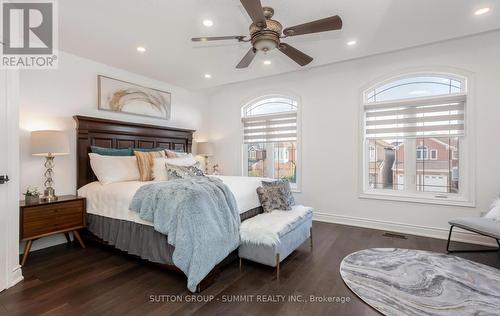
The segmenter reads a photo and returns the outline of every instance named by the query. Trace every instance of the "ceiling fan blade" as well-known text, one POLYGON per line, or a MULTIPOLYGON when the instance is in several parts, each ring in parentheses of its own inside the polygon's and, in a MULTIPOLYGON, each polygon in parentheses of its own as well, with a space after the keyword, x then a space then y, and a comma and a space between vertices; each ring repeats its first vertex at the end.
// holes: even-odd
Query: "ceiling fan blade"
POLYGON ((293 47, 285 43, 281 43, 278 49, 282 52, 301 66, 304 66, 310 63, 313 59, 313 58, 300 51, 293 47))
POLYGON ((307 34, 322 32, 328 31, 337 30, 341 29, 343 23, 341 18, 338 15, 318 20, 302 24, 286 28, 282 32, 287 36, 293 36, 307 34))
POLYGON ((267 25, 265 16, 264 15, 262 6, 260 0, 240 0, 243 6, 252 20, 256 25, 260 27, 264 27, 267 25))
POLYGON ((257 50, 256 49, 252 47, 238 64, 236 67, 237 69, 246 68, 248 67, 253 60, 256 55, 257 50))
POLYGON ((246 37, 244 36, 221 36, 217 37, 204 37, 192 38, 191 40, 194 42, 204 42, 208 41, 227 40, 232 40, 237 39, 235 40, 241 41, 246 37))

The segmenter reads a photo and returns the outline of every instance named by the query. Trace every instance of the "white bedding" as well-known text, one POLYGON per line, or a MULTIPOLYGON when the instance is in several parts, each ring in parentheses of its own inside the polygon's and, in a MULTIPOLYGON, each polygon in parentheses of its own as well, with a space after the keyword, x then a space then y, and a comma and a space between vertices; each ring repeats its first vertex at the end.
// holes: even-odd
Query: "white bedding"
MULTIPOLYGON (((129 211, 129 205, 136 191, 142 186, 152 182, 129 181, 106 184, 102 184, 97 181, 87 184, 78 190, 78 195, 87 198, 87 213, 98 215, 106 217, 129 221, 152 226, 152 222, 141 220, 136 212, 129 211)), ((222 180, 230 189, 234 194, 239 210, 240 214, 252 209, 260 206, 256 190, 261 184, 263 178, 228 176, 215 176, 222 180)))

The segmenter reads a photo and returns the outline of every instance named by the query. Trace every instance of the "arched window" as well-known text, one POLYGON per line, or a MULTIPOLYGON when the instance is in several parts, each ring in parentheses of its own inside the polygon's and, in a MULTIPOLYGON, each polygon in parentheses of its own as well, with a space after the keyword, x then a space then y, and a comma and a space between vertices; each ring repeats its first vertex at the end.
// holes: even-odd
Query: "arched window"
POLYGON ((420 73, 406 75, 381 82, 363 92, 363 107, 364 125, 362 134, 364 146, 363 155, 364 164, 363 191, 367 196, 381 194, 385 196, 411 197, 411 200, 420 199, 442 200, 445 198, 449 200, 456 199, 462 201, 471 199, 470 184, 463 178, 466 161, 457 158, 462 156, 467 147, 467 98, 468 92, 466 78, 460 75, 437 73, 420 73), (377 153, 377 160, 374 164, 373 154, 377 153))
POLYGON ((440 75, 418 75, 414 76, 405 77, 385 83, 368 90, 365 94, 365 102, 368 103, 381 102, 395 100, 411 99, 419 97, 426 97, 448 95, 457 94, 463 92, 463 82, 462 80, 440 75))
POLYGON ((243 135, 244 148, 243 173, 248 176, 262 177, 278 179, 286 179, 295 187, 297 186, 299 169, 297 156, 299 134, 298 136, 298 103, 296 99, 291 97, 278 95, 271 95, 262 97, 252 101, 242 108, 243 135))

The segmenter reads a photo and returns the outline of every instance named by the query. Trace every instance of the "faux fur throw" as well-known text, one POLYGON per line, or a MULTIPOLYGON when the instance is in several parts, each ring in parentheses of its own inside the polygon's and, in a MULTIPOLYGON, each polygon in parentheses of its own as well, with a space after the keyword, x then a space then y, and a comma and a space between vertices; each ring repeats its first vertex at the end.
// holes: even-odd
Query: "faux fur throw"
POLYGON ((153 222, 155 230, 168 236, 168 243, 175 246, 172 257, 174 264, 188 276, 188 289, 194 292, 196 287, 211 270, 217 264, 239 246, 239 234, 240 218, 235 198, 229 188, 219 178, 203 177, 195 177, 187 179, 179 179, 155 183, 143 186, 137 191, 130 205, 130 210, 138 212, 141 219, 153 222))
POLYGON ((240 227, 240 235, 242 243, 247 243, 258 244, 268 246, 273 246, 279 243, 280 237, 296 227, 297 223, 307 218, 312 218, 312 208, 300 205, 292 206, 292 210, 288 211, 275 210, 271 212, 260 214, 243 222, 240 227))

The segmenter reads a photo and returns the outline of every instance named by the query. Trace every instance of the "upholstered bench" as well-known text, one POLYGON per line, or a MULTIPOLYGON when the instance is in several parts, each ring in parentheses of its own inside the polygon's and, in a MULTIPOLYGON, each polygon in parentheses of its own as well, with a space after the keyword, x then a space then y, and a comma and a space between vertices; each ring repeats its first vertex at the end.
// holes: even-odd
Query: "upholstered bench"
POLYGON ((279 273, 280 263, 310 237, 311 250, 313 245, 312 238, 312 221, 313 211, 311 207, 307 207, 300 205, 292 206, 292 210, 286 211, 277 210, 267 213, 260 214, 243 222, 240 228, 241 243, 239 248, 240 270, 242 266, 242 259, 245 259, 269 266, 276 267, 277 279, 279 279, 279 273))

